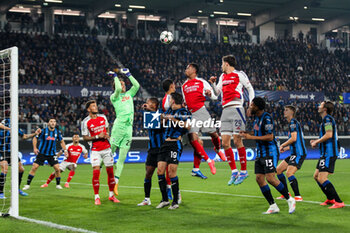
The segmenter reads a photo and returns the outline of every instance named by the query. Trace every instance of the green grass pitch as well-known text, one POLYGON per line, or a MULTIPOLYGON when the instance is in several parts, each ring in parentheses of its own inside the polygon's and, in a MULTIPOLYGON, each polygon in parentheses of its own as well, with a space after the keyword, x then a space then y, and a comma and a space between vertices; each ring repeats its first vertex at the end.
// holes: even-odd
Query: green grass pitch
MULTIPOLYGON (((183 201, 178 210, 154 209, 160 200, 160 195, 156 174, 153 178, 151 197, 152 205, 140 207, 135 206, 144 199, 143 187, 144 173, 144 164, 126 164, 120 181, 119 198, 121 203, 115 204, 108 201, 107 175, 104 168, 101 177, 100 193, 102 206, 95 206, 93 192, 91 185, 92 169, 90 165, 79 165, 69 189, 56 190, 54 181, 45 190, 39 187, 47 179, 52 169, 47 166, 39 168, 31 186, 28 197, 20 197, 20 215, 27 217, 99 232, 253 232, 286 232, 290 233, 311 232, 350 232, 350 207, 332 210, 311 201, 319 202, 324 201, 325 197, 312 177, 317 160, 309 160, 304 162, 302 169, 296 175, 299 182, 301 194, 305 200, 310 202, 297 203, 297 208, 294 214, 288 214, 288 207, 286 201, 280 200, 276 201, 281 210, 279 214, 266 216, 261 214, 268 209, 268 204, 263 197, 255 181, 253 170, 254 162, 248 162, 248 169, 250 176, 244 183, 238 186, 226 186, 230 175, 229 166, 225 163, 216 163, 217 172, 215 176, 211 175, 207 164, 203 162, 201 166, 202 172, 209 177, 206 181, 190 176, 192 163, 181 163, 179 167, 179 180, 183 201)), ((350 203, 350 160, 337 160, 335 174, 329 177, 346 205, 350 203)), ((64 232, 59 230, 17 220, 10 218, 0 218, 0 232, 64 232)), ((61 177, 63 186, 69 172, 64 172, 61 177)), ((25 182, 30 167, 27 166, 23 181, 25 182)), ((280 194, 271 187, 273 194, 276 198, 280 194)))

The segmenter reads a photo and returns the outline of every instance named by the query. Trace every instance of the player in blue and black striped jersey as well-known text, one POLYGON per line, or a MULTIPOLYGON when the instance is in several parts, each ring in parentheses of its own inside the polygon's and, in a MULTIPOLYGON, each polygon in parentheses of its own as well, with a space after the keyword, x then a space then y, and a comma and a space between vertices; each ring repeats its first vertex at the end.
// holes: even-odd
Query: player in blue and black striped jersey
POLYGON ((289 213, 293 213, 295 210, 295 199, 289 196, 286 186, 275 177, 277 163, 279 158, 279 152, 276 139, 275 138, 275 129, 274 122, 270 114, 264 111, 266 105, 264 99, 260 97, 257 97, 253 99, 248 111, 255 116, 254 127, 254 136, 244 132, 240 132, 241 136, 246 139, 256 140, 257 152, 255 163, 255 168, 256 180, 264 196, 270 205, 269 209, 264 214, 278 213, 279 209, 273 198, 267 182, 274 186, 280 193, 286 197, 289 207, 289 213))
POLYGON ((48 123, 48 127, 44 128, 39 135, 36 136, 33 140, 33 145, 34 153, 37 155, 27 179, 27 183, 22 190, 28 190, 36 172, 39 166, 43 166, 46 160, 54 169, 56 177, 56 189, 62 189, 60 182, 60 170, 57 156, 56 155, 56 141, 60 142, 60 145, 66 156, 68 156, 65 143, 63 139, 62 135, 60 131, 56 126, 56 119, 51 118, 48 123), (38 140, 40 140, 39 147, 37 145, 38 140))
MULTIPOLYGON (((137 205, 140 206, 151 205, 150 197, 152 177, 154 172, 157 167, 158 159, 159 151, 160 153, 160 148, 164 141, 164 129, 161 125, 161 129, 148 129, 149 139, 148 149, 148 153, 146 161, 146 173, 144 181, 144 185, 145 199, 137 205)), ((157 112, 159 105, 159 100, 156 98, 149 98, 143 106, 143 110, 151 112, 157 112)))
POLYGON ((337 208, 341 208, 345 206, 343 202, 338 195, 332 183, 328 179, 328 175, 334 173, 334 169, 336 160, 338 155, 338 140, 336 124, 334 119, 331 115, 334 110, 334 103, 327 101, 320 103, 318 108, 318 112, 322 118, 322 122, 320 128, 319 139, 310 141, 312 148, 316 148, 319 143, 320 153, 321 155, 316 167, 314 178, 324 193, 327 197, 327 199, 322 205, 334 204, 329 208, 333 209, 337 208))
MULTIPOLYGON (((300 169, 306 157, 307 153, 303 134, 302 129, 299 122, 295 119, 296 111, 296 107, 289 105, 284 107, 284 116, 289 123, 289 130, 288 134, 290 138, 279 147, 281 153, 282 153, 290 149, 291 155, 289 156, 278 165, 277 170, 277 176, 280 181, 287 187, 286 179, 283 173, 286 170, 287 177, 295 195, 295 201, 301 201, 303 200, 300 194, 299 189, 298 182, 294 175, 296 171, 300 169)), ((278 199, 285 199, 284 195, 277 198, 278 199)))
POLYGON ((183 107, 183 98, 181 94, 177 93, 172 93, 170 100, 170 107, 162 116, 163 122, 163 126, 165 129, 164 135, 165 141, 162 145, 160 151, 158 159, 158 168, 157 172, 158 176, 160 190, 162 194, 162 199, 160 203, 156 208, 162 208, 169 205, 168 194, 167 196, 166 187, 165 170, 168 165, 169 167, 169 176, 171 180, 172 185, 171 186, 173 194, 173 202, 169 209, 175 209, 179 207, 178 199, 179 197, 179 184, 177 174, 177 169, 180 157, 181 157, 183 146, 181 142, 182 136, 187 133, 189 128, 190 128, 188 120, 191 118, 191 113, 187 109, 183 107))
MULTIPOLYGON (((0 125, 0 164, 1 168, 0 179, 0 199, 4 199, 5 198, 3 190, 4 188, 5 183, 8 170, 8 166, 11 165, 11 136, 10 132, 11 128, 10 120, 9 118, 5 118, 0 125)), ((18 132, 19 137, 23 139, 24 140, 32 138, 37 135, 41 133, 41 129, 37 129, 35 133, 29 134, 25 134, 20 128, 18 132)), ((20 186, 22 179, 23 174, 24 172, 24 168, 21 162, 20 158, 18 158, 19 182, 19 186, 20 186)), ((19 189, 19 194, 22 196, 28 196, 28 194, 19 189)))

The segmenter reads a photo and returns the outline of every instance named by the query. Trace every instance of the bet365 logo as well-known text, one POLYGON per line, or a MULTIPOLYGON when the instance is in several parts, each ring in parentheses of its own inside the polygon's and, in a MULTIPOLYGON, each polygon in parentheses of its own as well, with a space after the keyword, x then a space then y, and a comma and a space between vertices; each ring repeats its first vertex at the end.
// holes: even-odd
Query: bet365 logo
POLYGON ((144 112, 143 125, 144 129, 160 129, 161 127, 161 121, 160 117, 161 115, 158 110, 157 112, 144 112))

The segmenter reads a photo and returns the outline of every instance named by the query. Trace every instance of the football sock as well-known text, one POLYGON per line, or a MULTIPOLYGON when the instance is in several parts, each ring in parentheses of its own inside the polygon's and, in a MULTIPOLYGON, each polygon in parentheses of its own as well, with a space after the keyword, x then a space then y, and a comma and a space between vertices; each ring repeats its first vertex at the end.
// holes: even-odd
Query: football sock
POLYGON ((265 198, 268 202, 271 205, 275 203, 271 193, 271 191, 268 185, 264 185, 266 186, 260 187, 261 191, 265 198))
POLYGON ((322 185, 325 189, 325 191, 329 193, 329 195, 333 200, 334 198, 336 202, 341 203, 342 201, 338 195, 332 183, 328 180, 326 180, 322 185))
POLYGON ((70 171, 67 179, 67 183, 69 183, 72 179, 75 174, 75 171, 71 170, 73 171, 70 171))
POLYGON ((242 148, 238 148, 239 159, 241 166, 241 170, 246 171, 247 167, 247 165, 246 152, 245 147, 240 147, 242 148))
POLYGON ((197 168, 193 168, 192 170, 195 172, 199 171, 201 169, 197 168))
POLYGON ((294 175, 293 175, 289 177, 288 178, 289 182, 293 190, 295 196, 300 196, 299 188, 298 186, 298 182, 294 175))
POLYGON ((19 172, 19 187, 20 187, 22 179, 24 172, 19 172))
POLYGON ((197 141, 192 141, 191 144, 195 151, 196 151, 206 162, 209 158, 202 145, 197 141))
POLYGON ((60 185, 60 183, 61 177, 56 177, 56 185, 60 185))
POLYGON ((198 171, 201 163, 201 159, 202 159, 200 155, 199 155, 195 150, 193 155, 194 157, 193 165, 194 163, 194 169, 198 169, 198 171))
POLYGON ((160 189, 162 196, 162 201, 166 201, 167 203, 168 199, 168 196, 166 190, 166 183, 165 176, 163 175, 158 175, 158 181, 160 189))
POLYGON ((333 199, 329 196, 328 192, 325 191, 325 189, 322 184, 317 181, 317 183, 323 192, 326 196, 328 200, 332 200, 333 199))
POLYGON ((150 179, 145 179, 144 182, 144 186, 145 198, 150 198, 151 187, 152 185, 152 180, 150 179))
POLYGON ((169 170, 167 165, 166 170, 166 179, 167 185, 171 185, 171 181, 169 175, 169 170))
POLYGON ((227 159, 229 165, 231 169, 231 170, 235 170, 236 168, 236 166, 234 156, 232 149, 233 148, 228 148, 230 149, 225 150, 225 155, 227 159))
POLYGON ((119 182, 119 177, 115 176, 114 175, 115 180, 115 184, 118 184, 119 182))
POLYGON ((108 175, 107 182, 108 180, 109 191, 113 191, 115 185, 115 181, 113 173, 113 166, 111 167, 106 167, 107 175, 108 175))
POLYGON ((279 184, 280 185, 275 186, 275 187, 277 190, 278 191, 286 198, 287 201, 290 197, 287 189, 286 186, 285 187, 281 181, 279 184))
POLYGON ((212 137, 211 140, 216 150, 220 150, 221 148, 220 144, 221 144, 219 135, 218 137, 214 138, 216 137, 212 137))
POLYGON ((99 194, 95 194, 95 201, 97 198, 101 198, 99 196, 99 194))
POLYGON ((172 185, 171 186, 171 187, 173 195, 173 203, 174 203, 178 204, 179 184, 178 178, 177 176, 173 178, 171 178, 172 185))
POLYGON ((114 192, 113 191, 109 191, 109 197, 113 197, 114 196, 114 192))
POLYGON ((32 179, 35 177, 33 175, 29 174, 27 180, 27 185, 30 185, 32 181, 32 179))
POLYGON ((3 193, 4 186, 6 177, 6 174, 2 173, 0 175, 0 193, 3 193))
POLYGON ((114 174, 115 176, 120 177, 123 170, 125 160, 127 156, 127 154, 129 150, 129 148, 120 148, 119 151, 119 156, 116 167, 115 174, 114 174))
POLYGON ((55 173, 54 173, 50 174, 50 175, 46 183, 47 184, 49 184, 55 177, 55 173))
POLYGON ((93 176, 92 181, 95 197, 96 199, 96 194, 99 194, 99 189, 100 185, 99 178, 100 174, 100 170, 93 170, 93 176))
POLYGON ((278 177, 278 178, 282 184, 286 187, 288 193, 288 189, 286 179, 284 174, 282 173, 276 176, 278 177))

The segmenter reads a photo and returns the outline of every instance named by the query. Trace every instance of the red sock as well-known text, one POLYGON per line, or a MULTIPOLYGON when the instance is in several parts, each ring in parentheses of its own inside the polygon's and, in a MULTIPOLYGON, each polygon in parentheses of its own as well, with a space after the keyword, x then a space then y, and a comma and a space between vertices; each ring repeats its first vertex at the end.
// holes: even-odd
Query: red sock
POLYGON ((67 179, 67 183, 69 183, 75 174, 75 171, 70 171, 67 179))
POLYGON ((55 173, 52 173, 49 177, 46 183, 47 184, 49 184, 55 177, 55 173))
POLYGON ((236 169, 236 166, 233 152, 232 148, 228 148, 230 149, 225 150, 225 154, 227 158, 227 160, 231 169, 232 170, 236 169))
POLYGON ((108 177, 108 181, 109 191, 113 191, 115 185, 115 181, 114 176, 113 167, 106 167, 106 169, 108 177))
POLYGON ((247 166, 246 152, 245 147, 240 147, 242 148, 238 148, 239 159, 240 161, 241 166, 241 170, 246 170, 247 166))
POLYGON ((198 168, 199 169, 201 161, 201 159, 202 159, 200 155, 195 152, 197 151, 194 151, 194 159, 193 164, 194 162, 194 168, 198 168))
POLYGON ((95 195, 99 194, 99 189, 100 183, 99 181, 100 171, 99 169, 97 170, 93 170, 93 175, 92 182, 95 195))
POLYGON ((220 141, 220 137, 219 136, 216 138, 212 137, 211 139, 214 146, 216 150, 220 150, 221 146, 219 145, 221 144, 220 141))
POLYGON ((196 152, 197 152, 206 162, 209 158, 202 145, 197 141, 192 141, 191 144, 196 152))
POLYGON ((167 185, 171 185, 171 180, 169 176, 169 170, 167 165, 166 170, 166 179, 167 185))

